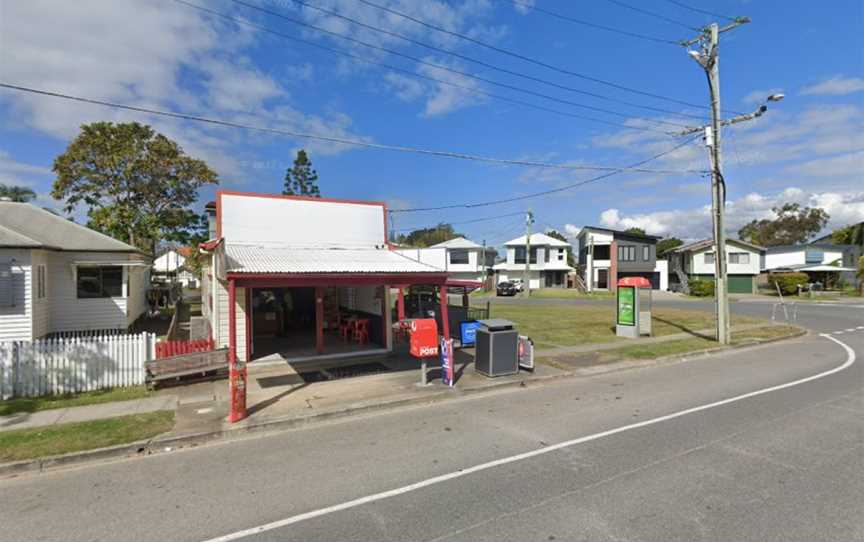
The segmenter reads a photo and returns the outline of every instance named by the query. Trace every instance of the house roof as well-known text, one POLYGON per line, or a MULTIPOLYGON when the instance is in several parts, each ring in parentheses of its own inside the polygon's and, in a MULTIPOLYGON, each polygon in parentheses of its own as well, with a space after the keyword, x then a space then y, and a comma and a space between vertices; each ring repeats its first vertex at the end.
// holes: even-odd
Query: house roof
POLYGON ((430 248, 443 248, 466 249, 482 248, 482 245, 480 245, 463 237, 459 237, 430 246, 430 248))
MULTIPOLYGON (((677 247, 669 252, 681 253, 686 252, 698 251, 704 249, 713 247, 714 241, 709 238, 677 247)), ((754 244, 737 239, 727 239, 725 243, 736 245, 750 249, 760 253, 765 251, 765 248, 754 244)))
POLYGON ((137 248, 90 229, 28 203, 10 202, 1 201, 0 206, 0 247, 31 248, 43 248, 57 250, 103 252, 140 252, 137 248))
POLYGON ((444 270, 418 261, 388 249, 360 248, 307 248, 267 245, 235 244, 225 244, 226 264, 227 273, 271 274, 345 273, 366 274, 385 273, 389 274, 404 273, 444 273, 444 270))
POLYGON ((580 236, 583 232, 590 231, 595 231, 609 233, 624 237, 635 238, 639 238, 658 241, 662 237, 650 235, 643 235, 636 233, 612 229, 593 226, 584 226, 580 231, 580 236))
MULTIPOLYGON (((546 246, 567 247, 571 246, 569 243, 542 233, 533 233, 530 238, 531 245, 538 246, 546 246)), ((526 237, 524 235, 506 242, 504 246, 515 246, 526 245, 526 237)))
POLYGON ((857 249, 857 245, 824 243, 815 243, 792 245, 782 245, 767 247, 766 250, 769 253, 792 252, 797 251, 804 251, 813 249, 832 250, 837 250, 841 251, 857 249))
POLYGON ((819 272, 853 272, 857 269, 847 267, 835 266, 827 264, 793 264, 770 269, 771 272, 776 272, 784 270, 819 272))

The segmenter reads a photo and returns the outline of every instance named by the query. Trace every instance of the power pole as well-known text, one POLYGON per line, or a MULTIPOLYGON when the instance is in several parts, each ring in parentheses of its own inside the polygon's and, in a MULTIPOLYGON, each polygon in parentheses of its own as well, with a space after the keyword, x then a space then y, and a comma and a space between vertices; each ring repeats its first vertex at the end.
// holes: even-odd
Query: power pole
POLYGON ((530 261, 531 245, 530 241, 531 235, 531 225, 533 224, 534 220, 532 211, 529 209, 526 214, 526 245, 525 264, 523 276, 523 296, 528 297, 530 296, 530 261))
POLYGON ((749 18, 741 17, 721 29, 717 23, 712 23, 698 37, 681 44, 688 47, 699 42, 702 51, 687 51, 704 69, 708 78, 712 115, 710 127, 706 128, 706 143, 709 147, 711 163, 712 209, 713 234, 715 250, 715 307, 717 327, 717 339, 720 344, 730 344, 730 324, 724 222, 725 202, 725 182, 723 178, 720 144, 721 140, 721 122, 719 71, 719 38, 721 32, 725 32, 749 22, 749 18))

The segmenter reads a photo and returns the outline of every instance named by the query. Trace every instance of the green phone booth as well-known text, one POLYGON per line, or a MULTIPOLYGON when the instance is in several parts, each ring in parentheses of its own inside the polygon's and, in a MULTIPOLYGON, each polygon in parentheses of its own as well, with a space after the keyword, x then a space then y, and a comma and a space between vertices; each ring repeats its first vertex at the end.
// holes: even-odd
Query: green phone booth
POLYGON ((620 337, 635 338, 651 335, 651 317, 652 291, 651 282, 645 277, 626 277, 619 280, 617 284, 617 307, 616 334, 620 337))

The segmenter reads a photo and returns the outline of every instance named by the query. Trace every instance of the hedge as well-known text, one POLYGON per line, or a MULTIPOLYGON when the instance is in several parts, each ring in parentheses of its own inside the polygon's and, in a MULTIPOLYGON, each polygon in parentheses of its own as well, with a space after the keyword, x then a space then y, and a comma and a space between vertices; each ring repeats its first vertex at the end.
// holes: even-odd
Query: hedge
POLYGON ((700 279, 694 279, 689 282, 690 295, 704 297, 714 296, 715 290, 715 284, 714 280, 700 279))
POLYGON ((769 275, 768 282, 776 292, 778 286, 783 295, 796 295, 799 291, 799 286, 806 286, 809 281, 809 276, 805 273, 788 272, 790 273, 773 273, 769 275))

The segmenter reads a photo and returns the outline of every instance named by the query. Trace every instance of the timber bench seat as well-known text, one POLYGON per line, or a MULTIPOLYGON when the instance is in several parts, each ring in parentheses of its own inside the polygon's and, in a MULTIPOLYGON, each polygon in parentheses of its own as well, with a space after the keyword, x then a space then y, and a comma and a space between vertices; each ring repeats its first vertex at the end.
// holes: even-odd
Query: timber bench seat
POLYGON ((205 352, 197 352, 173 356, 149 361, 145 363, 148 381, 155 382, 192 375, 198 375, 228 368, 228 350, 224 348, 205 352))

